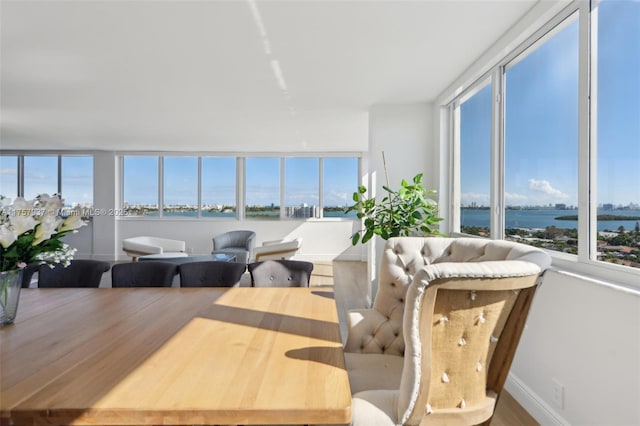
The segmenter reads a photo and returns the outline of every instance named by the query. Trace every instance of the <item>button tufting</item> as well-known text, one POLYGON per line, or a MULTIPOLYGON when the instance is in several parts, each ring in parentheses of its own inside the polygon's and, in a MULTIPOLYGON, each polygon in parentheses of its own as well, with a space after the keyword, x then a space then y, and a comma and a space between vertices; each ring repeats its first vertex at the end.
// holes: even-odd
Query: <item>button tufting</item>
POLYGON ((399 301, 400 303, 404 303, 404 299, 402 298, 400 298, 399 301))

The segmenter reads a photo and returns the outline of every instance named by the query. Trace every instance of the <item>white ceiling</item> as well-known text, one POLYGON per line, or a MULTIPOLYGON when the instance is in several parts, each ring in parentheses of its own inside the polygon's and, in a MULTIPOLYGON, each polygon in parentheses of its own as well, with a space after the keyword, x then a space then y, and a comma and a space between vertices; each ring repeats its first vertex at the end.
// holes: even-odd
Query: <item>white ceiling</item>
POLYGON ((81 149, 234 151, 367 150, 367 112, 372 105, 431 101, 535 4, 535 0, 505 1, 203 1, 57 1, 2 0, 0 8, 1 42, 0 142, 3 149, 81 149))

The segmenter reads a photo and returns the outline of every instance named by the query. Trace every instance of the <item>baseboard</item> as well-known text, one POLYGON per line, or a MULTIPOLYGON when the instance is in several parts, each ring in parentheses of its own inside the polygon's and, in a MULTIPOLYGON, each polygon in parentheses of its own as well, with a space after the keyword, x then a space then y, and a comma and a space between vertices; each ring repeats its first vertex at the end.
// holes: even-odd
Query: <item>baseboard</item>
POLYGON ((331 261, 335 260, 338 261, 362 261, 361 256, 356 254, 353 255, 341 254, 337 256, 334 254, 305 254, 297 253, 293 259, 309 261, 331 261))
POLYGON ((513 397, 536 421, 542 425, 548 425, 569 426, 570 424, 534 392, 521 380, 513 374, 509 373, 507 380, 505 384, 505 388, 513 397))

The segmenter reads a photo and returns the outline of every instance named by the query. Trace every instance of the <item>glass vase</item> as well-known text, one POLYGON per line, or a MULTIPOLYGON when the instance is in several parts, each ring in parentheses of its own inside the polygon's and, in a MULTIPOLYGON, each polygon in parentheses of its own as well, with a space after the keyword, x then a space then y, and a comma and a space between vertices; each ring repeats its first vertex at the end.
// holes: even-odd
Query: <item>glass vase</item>
POLYGON ((15 270, 0 272, 0 326, 2 326, 13 323, 17 313, 17 311, 22 283, 23 269, 17 269, 15 270))

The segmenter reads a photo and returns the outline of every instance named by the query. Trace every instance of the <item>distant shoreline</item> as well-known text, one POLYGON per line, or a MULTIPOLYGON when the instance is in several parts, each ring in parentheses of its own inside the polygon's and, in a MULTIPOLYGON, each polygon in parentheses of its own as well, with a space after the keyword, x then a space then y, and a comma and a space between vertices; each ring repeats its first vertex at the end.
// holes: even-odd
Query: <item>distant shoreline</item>
MULTIPOLYGON (((640 216, 613 215, 605 214, 607 215, 597 215, 597 220, 602 221, 617 221, 622 220, 626 221, 633 220, 640 220, 640 216)), ((557 220, 571 220, 575 221, 578 220, 578 215, 565 215, 561 216, 558 216, 553 219, 557 220)))

